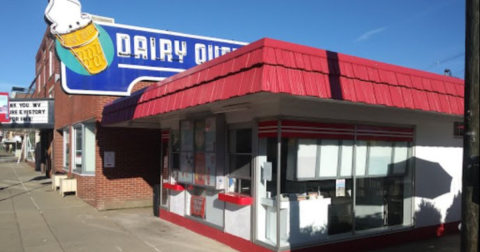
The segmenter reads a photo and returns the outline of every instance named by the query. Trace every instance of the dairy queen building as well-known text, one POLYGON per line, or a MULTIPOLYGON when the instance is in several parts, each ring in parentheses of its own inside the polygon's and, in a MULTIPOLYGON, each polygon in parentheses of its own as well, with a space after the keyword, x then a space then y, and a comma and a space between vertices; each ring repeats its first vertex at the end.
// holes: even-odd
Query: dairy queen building
MULTIPOLYGON (((30 100, 50 98, 54 110, 53 126, 45 131, 44 149, 54 177, 68 174, 75 179, 77 196, 99 210, 151 206, 156 216, 226 244, 240 251, 349 251, 353 248, 370 249, 457 232, 461 216, 462 138, 461 126, 464 103, 464 81, 459 79, 268 38, 246 43, 117 24, 111 19, 94 17, 71 31, 48 27, 40 44, 36 59, 36 78, 30 100), (95 65, 80 53, 90 47, 100 48, 95 65), (71 37, 86 39, 88 43, 78 43, 71 37)), ((54 6, 48 6, 46 17, 51 21, 59 19, 54 6)))

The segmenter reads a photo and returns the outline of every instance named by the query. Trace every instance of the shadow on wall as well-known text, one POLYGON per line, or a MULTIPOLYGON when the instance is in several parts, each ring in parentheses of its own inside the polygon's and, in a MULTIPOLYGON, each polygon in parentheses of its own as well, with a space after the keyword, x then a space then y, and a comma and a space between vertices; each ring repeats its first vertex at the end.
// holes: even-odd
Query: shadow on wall
MULTIPOLYGON (((419 210, 415 212, 414 219, 416 223, 435 223, 434 226, 436 226, 436 236, 442 236, 446 234, 447 230, 445 230, 445 224, 458 222, 461 220, 459 219, 461 208, 461 195, 459 192, 455 197, 451 204, 446 213, 445 221, 442 222, 442 215, 435 205, 435 204, 430 202, 426 200, 422 200, 419 206, 419 210)), ((452 230, 448 230, 451 232, 452 230)))
POLYGON ((424 198, 433 199, 443 194, 450 193, 452 178, 439 163, 427 161, 419 158, 414 158, 416 173, 415 196, 424 198))
POLYGON ((447 211, 446 210, 445 223, 457 222, 461 219, 462 199, 462 193, 460 192, 458 192, 455 196, 451 205, 447 211))
POLYGON ((356 180, 363 180, 364 197, 357 196, 356 200, 347 197, 339 198, 331 196, 331 204, 327 209, 318 209, 318 215, 329 216, 325 224, 321 222, 326 219, 315 217, 299 216, 302 211, 299 204, 290 203, 290 216, 286 216, 289 222, 290 232, 288 239, 290 244, 300 244, 306 242, 318 242, 336 234, 351 233, 354 220, 357 231, 384 227, 386 225, 390 226, 403 225, 405 207, 409 208, 411 204, 405 205, 404 198, 419 197, 423 199, 413 217, 417 227, 435 227, 437 236, 443 235, 445 231, 443 223, 454 223, 460 221, 461 197, 460 192, 455 196, 445 215, 436 207, 433 200, 442 195, 451 193, 452 178, 439 163, 429 161, 417 158, 412 158, 408 160, 393 164, 388 167, 388 176, 368 178, 360 177, 356 180), (408 164, 416 164, 416 194, 412 190, 410 176, 414 171, 408 164), (355 201, 357 205, 357 215, 353 221, 352 205, 355 201), (385 215, 382 209, 387 206, 389 215, 385 215), (400 211, 402 214, 393 214, 400 211))
MULTIPOLYGON (((118 128, 111 128, 103 127, 100 122, 97 122, 97 142, 100 154, 102 171, 103 175, 109 180, 132 178, 141 178, 152 187, 160 182, 160 163, 161 129, 118 128), (104 151, 115 152, 115 167, 109 168, 104 167, 104 151)), ((133 181, 130 186, 135 187, 133 181)))

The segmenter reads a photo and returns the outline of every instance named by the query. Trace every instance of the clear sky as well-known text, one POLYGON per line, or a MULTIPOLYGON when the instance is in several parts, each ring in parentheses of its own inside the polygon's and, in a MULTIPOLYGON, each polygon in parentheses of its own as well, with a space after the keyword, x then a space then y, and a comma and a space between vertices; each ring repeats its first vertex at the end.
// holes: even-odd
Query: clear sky
MULTIPOLYGON (((463 78, 464 73, 465 23, 465 0, 404 0, 400 1, 386 0, 294 0, 242 0, 232 1, 210 0, 134 0, 81 0, 83 12, 114 18, 117 23, 248 42, 252 42, 265 37, 273 38, 379 61, 442 74, 445 68, 450 68, 454 76, 463 78)), ((35 56, 47 26, 43 17, 48 0, 2 0, 0 21, 0 92, 10 92, 12 86, 28 87, 34 78, 35 72, 35 56)))

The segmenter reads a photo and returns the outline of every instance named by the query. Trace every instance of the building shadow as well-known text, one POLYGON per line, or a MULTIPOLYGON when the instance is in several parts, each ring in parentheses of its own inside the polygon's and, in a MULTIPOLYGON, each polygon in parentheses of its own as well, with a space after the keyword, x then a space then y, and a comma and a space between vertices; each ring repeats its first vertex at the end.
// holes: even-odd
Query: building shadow
POLYGON ((446 212, 445 221, 443 222, 448 223, 457 222, 461 219, 462 199, 462 193, 460 192, 458 192, 455 196, 450 207, 448 208, 446 212))
POLYGON ((328 75, 330 88, 332 99, 339 100, 344 100, 340 79, 341 74, 340 69, 338 55, 338 53, 330 51, 327 51, 328 71, 329 71, 328 75))
MULTIPOLYGON (((49 178, 45 176, 38 176, 36 177, 35 177, 29 180, 21 182, 22 183, 17 183, 4 187, 0 187, 0 191, 6 189, 7 189, 14 186, 21 185, 23 183, 25 183, 35 181, 39 181, 44 180, 49 178)), ((41 184, 48 183, 49 183, 49 182, 45 182, 41 184)))

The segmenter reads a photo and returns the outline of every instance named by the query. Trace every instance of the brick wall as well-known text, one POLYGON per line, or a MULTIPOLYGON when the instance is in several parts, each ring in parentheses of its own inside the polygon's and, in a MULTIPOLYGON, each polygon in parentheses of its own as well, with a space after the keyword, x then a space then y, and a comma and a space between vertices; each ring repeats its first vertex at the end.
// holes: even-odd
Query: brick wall
POLYGON ((115 167, 97 169, 103 165, 97 164, 96 179, 97 209, 106 209, 151 206, 153 202, 153 185, 158 184, 160 180, 160 151, 161 135, 159 129, 152 129, 106 128, 101 126, 97 128, 97 138, 100 155, 99 162, 103 162, 103 155, 104 151, 111 151, 115 152, 115 167))
MULTIPOLYGON (((63 171, 63 129, 82 122, 91 121, 96 122, 96 144, 95 153, 96 161, 95 176, 85 176, 70 174, 77 178, 77 196, 99 209, 109 209, 152 205, 153 193, 152 185, 159 183, 160 161, 160 130, 104 128, 101 124, 103 108, 105 104, 118 98, 111 96, 77 95, 66 94, 61 86, 61 79, 55 80, 55 75, 60 73, 60 63, 55 51, 54 39, 50 35, 48 28, 45 33, 36 56, 35 73, 37 80, 32 88, 34 91, 30 98, 47 98, 50 94, 55 100, 55 128, 53 132, 53 171, 63 171), (105 150, 116 152, 116 168, 103 169, 103 154, 105 150), (52 64, 54 73, 50 76, 50 51, 53 51, 52 64)), ((138 82, 133 88, 133 92, 153 84, 150 82, 138 82)), ((74 142, 70 133, 70 143, 74 142)))

